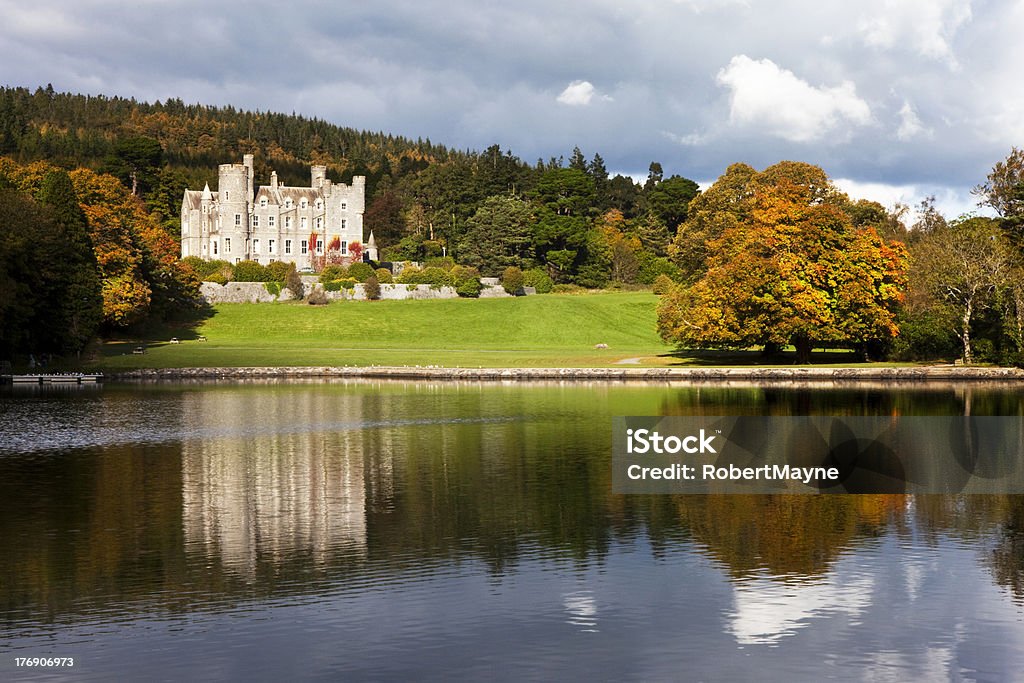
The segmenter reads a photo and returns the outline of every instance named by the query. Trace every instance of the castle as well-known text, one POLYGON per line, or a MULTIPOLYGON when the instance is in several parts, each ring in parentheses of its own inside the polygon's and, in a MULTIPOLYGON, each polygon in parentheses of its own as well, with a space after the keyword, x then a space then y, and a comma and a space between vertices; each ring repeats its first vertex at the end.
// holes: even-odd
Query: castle
MULTIPOLYGON (((207 260, 224 260, 235 263, 245 260, 253 260, 265 265, 275 261, 294 263, 300 269, 312 266, 316 259, 325 255, 336 239, 340 244, 340 257, 351 258, 348 246, 355 242, 363 243, 363 215, 365 207, 365 176, 354 176, 351 185, 333 183, 326 176, 326 166, 312 165, 310 188, 279 185, 276 172, 271 172, 270 185, 261 185, 254 191, 253 155, 245 154, 242 164, 221 164, 218 170, 218 190, 212 193, 208 183, 202 191, 185 190, 181 209, 181 257, 194 256, 207 260)), ((372 232, 364 247, 364 258, 378 260, 372 232)))

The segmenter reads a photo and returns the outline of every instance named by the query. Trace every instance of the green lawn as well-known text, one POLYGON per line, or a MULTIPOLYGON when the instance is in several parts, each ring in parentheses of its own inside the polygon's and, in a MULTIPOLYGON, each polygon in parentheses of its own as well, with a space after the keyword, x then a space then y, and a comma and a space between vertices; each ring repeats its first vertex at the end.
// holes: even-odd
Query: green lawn
MULTIPOLYGON (((213 307, 211 314, 194 323, 160 328, 144 337, 107 341, 89 365, 94 369, 117 370, 144 368, 259 366, 334 366, 357 365, 473 367, 631 367, 792 365, 790 356, 766 361, 758 351, 679 351, 663 343, 656 333, 656 296, 645 292, 609 292, 575 295, 550 295, 510 298, 406 301, 343 301, 317 307, 302 303, 224 304, 213 307), (131 350, 142 343, 148 351, 143 355, 133 355, 131 350), (596 344, 608 344, 608 349, 595 349, 596 344), (175 336, 181 344, 168 343, 175 336)), ((814 365, 862 365, 856 355, 842 349, 814 353, 814 365)))
POLYGON ((577 295, 549 295, 511 298, 365 302, 359 301, 336 302, 318 307, 300 303, 250 304, 224 304, 214 307, 212 315, 197 324, 159 329, 148 338, 107 341, 93 366, 108 369, 155 367, 405 365, 437 365, 453 367, 589 367, 613 365, 624 359, 641 358, 644 365, 670 363, 672 359, 658 357, 671 351, 656 334, 656 295, 632 292, 577 295), (143 342, 148 349, 146 355, 132 355, 131 349, 143 342), (180 344, 167 343, 172 336, 181 340, 180 344), (603 342, 609 349, 593 348, 603 342), (201 334, 209 341, 197 341, 201 334))

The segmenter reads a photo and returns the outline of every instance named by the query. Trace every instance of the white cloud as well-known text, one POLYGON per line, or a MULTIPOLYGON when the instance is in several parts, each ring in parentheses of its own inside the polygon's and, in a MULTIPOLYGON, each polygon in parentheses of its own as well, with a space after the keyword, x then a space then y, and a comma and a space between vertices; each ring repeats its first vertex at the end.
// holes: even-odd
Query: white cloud
POLYGON ((927 137, 931 137, 932 131, 924 127, 914 108, 909 102, 905 101, 899 112, 900 118, 900 125, 897 131, 897 138, 902 141, 906 141, 918 136, 923 135, 927 137))
POLYGON ((709 139, 708 135, 695 132, 684 135, 680 135, 667 131, 662 131, 663 135, 670 140, 680 145, 687 146, 698 146, 706 144, 709 139))
POLYGON ((745 55, 736 55, 717 75, 718 84, 731 89, 730 123, 759 129, 763 132, 794 142, 809 142, 822 140, 837 133, 842 140, 848 137, 847 126, 863 126, 871 122, 871 112, 867 103, 857 96, 854 84, 848 80, 835 87, 815 87, 788 70, 781 68, 769 59, 753 60, 745 55))
POLYGON ((907 206, 910 210, 903 221, 909 226, 918 220, 917 208, 924 199, 934 196, 936 209, 947 219, 954 219, 962 215, 973 213, 981 215, 991 215, 990 211, 980 209, 977 205, 977 198, 966 188, 958 188, 935 185, 895 184, 856 181, 848 178, 834 178, 833 183, 853 200, 864 199, 878 202, 888 209, 893 209, 898 203, 907 206))
POLYGON ((858 29, 864 43, 871 47, 886 49, 907 47, 923 57, 944 61, 954 68, 959 67, 951 43, 958 30, 972 18, 971 0, 882 0, 882 2, 870 4, 865 7, 866 16, 858 22, 858 29))
POLYGON ((577 80, 571 82, 556 99, 563 104, 573 106, 585 106, 590 104, 595 97, 602 100, 611 101, 611 97, 599 93, 595 87, 589 81, 581 80, 577 80))

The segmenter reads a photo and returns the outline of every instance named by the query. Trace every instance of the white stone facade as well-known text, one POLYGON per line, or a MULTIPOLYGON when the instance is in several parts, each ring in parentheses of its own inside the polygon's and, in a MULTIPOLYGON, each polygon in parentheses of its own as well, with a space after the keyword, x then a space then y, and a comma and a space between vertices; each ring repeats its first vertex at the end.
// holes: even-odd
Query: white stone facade
POLYGON ((275 261, 294 263, 300 269, 313 266, 316 258, 325 256, 335 238, 340 242, 340 256, 349 257, 348 246, 355 242, 363 243, 367 258, 377 260, 372 235, 365 242, 363 238, 363 215, 365 208, 365 176, 354 176, 351 185, 333 183, 326 176, 326 166, 312 166, 310 187, 291 187, 278 184, 276 172, 271 173, 270 184, 254 188, 253 155, 246 154, 242 164, 223 164, 219 166, 217 192, 211 191, 208 184, 202 191, 185 190, 181 211, 181 257, 196 256, 206 260, 223 260, 233 263, 251 259, 265 265, 275 261))

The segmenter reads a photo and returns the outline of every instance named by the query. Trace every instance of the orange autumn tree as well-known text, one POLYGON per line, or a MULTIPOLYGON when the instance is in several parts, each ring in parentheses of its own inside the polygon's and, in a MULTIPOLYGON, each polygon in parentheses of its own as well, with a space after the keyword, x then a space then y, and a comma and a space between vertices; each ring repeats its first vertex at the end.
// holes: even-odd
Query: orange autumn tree
POLYGON ((708 257, 691 284, 673 290, 662 298, 658 313, 659 333, 668 341, 692 348, 777 348, 791 343, 796 348, 798 362, 809 363, 811 346, 819 343, 864 346, 897 335, 896 310, 906 285, 907 251, 902 243, 884 241, 872 226, 855 228, 848 213, 849 199, 834 188, 821 168, 795 162, 783 162, 751 176, 741 205, 734 206, 736 221, 718 221, 725 229, 708 244, 708 257))

